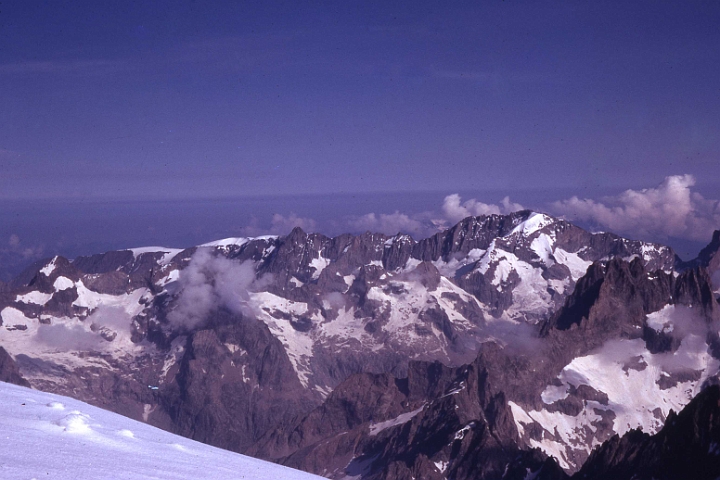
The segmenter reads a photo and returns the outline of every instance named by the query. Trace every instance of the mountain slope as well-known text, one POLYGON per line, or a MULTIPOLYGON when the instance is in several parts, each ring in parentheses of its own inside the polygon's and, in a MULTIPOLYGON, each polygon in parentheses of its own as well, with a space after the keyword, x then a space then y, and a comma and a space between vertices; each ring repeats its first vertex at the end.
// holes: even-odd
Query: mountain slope
POLYGON ((0 444, 0 477, 6 480, 36 478, 71 479, 162 479, 175 480, 203 478, 259 480, 263 479, 300 480, 319 478, 312 475, 215 448, 177 436, 70 398, 54 395, 0 382, 0 403, 2 410, 0 417, 0 433, 4 441, 0 444))
POLYGON ((670 409, 680 410, 718 370, 717 306, 710 273, 703 262, 683 266, 668 247, 587 232, 565 221, 526 211, 503 216, 469 217, 448 230, 418 242, 406 235, 343 235, 332 238, 295 229, 286 237, 231 238, 184 250, 150 247, 69 259, 57 257, 33 266, 0 292, 0 344, 10 355, 0 365, 7 376, 41 389, 69 395, 206 443, 279 461, 317 473, 384 478, 438 474, 441 464, 457 478, 491 478, 501 467, 521 479, 527 470, 553 478, 557 471, 546 459, 551 454, 566 471, 578 469, 594 446, 640 425, 651 433, 660 428, 670 409), (442 365, 444 378, 483 386, 495 401, 477 391, 446 395, 458 386, 411 395, 402 385, 434 381, 435 370, 417 365, 442 365), (490 462, 485 455, 500 448, 524 460, 490 462), (407 449, 402 444, 425 444, 425 437, 437 439, 433 452, 407 449), (456 450, 445 448, 472 421, 478 428, 465 433, 456 450), (647 389, 647 397, 631 395, 638 381, 647 389), (481 459, 490 466, 484 473, 469 468, 481 459), (443 429, 441 417, 459 428, 443 429))

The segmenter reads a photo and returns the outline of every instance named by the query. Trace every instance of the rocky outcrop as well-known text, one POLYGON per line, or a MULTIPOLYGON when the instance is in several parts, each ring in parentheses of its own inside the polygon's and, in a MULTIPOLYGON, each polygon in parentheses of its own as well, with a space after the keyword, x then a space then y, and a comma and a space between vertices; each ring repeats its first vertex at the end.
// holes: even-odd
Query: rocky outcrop
POLYGON ((445 478, 470 479, 488 479, 493 478, 524 479, 530 471, 545 479, 565 478, 558 465, 537 450, 522 448, 518 443, 518 434, 504 393, 491 384, 489 371, 479 361, 453 370, 438 363, 412 362, 406 379, 396 379, 391 376, 362 374, 351 376, 332 393, 323 404, 297 422, 276 430, 257 444, 248 452, 297 468, 335 478, 347 475, 360 475, 366 479, 445 478))
POLYGON ((22 386, 30 387, 29 382, 22 377, 13 358, 8 354, 4 348, 0 347, 0 381, 22 386))
POLYGON ((309 410, 314 404, 312 396, 300 383, 281 344, 261 322, 224 311, 213 313, 212 323, 188 336, 177 348, 185 348, 180 361, 169 368, 158 391, 150 414, 146 420, 181 435, 216 446, 236 451, 244 451, 264 433, 278 424, 309 410))

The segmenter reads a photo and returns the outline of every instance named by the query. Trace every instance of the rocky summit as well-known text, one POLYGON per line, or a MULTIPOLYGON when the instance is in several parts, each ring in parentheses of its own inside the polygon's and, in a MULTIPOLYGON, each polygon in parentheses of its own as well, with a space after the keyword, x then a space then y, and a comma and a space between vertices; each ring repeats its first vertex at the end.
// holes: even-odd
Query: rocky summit
POLYGON ((533 211, 469 218, 426 239, 368 233, 330 238, 296 228, 288 236, 226 239, 183 250, 158 247, 137 248, 71 259, 57 257, 36 263, 0 290, 0 379, 76 398, 202 442, 338 479, 500 479, 633 478, 717 478, 717 386, 720 367, 720 230, 695 260, 683 263, 669 247, 626 239, 607 233, 590 233, 566 221, 533 211), (707 476, 677 476, 701 465, 707 476))

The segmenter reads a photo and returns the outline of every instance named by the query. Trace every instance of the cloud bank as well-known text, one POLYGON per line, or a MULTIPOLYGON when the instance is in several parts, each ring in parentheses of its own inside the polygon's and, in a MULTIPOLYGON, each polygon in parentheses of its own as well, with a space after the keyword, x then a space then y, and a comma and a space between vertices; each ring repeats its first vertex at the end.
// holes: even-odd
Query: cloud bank
POLYGON ((212 255, 209 249, 199 248, 192 257, 188 267, 182 270, 178 279, 179 297, 175 307, 168 315, 168 321, 173 329, 193 329, 205 322, 209 313, 213 310, 224 307, 236 312, 251 316, 253 312, 248 303, 250 291, 261 287, 271 279, 267 278, 257 279, 254 264, 250 261, 241 263, 221 256, 212 255))
POLYGON ((720 228, 720 202, 716 200, 708 200, 691 188, 695 185, 695 178, 691 175, 668 176, 658 187, 639 190, 628 190, 616 196, 605 198, 602 202, 589 199, 581 199, 575 196, 569 199, 553 203, 551 208, 555 213, 566 216, 570 220, 591 222, 617 233, 629 234, 638 238, 656 237, 663 238, 672 237, 703 241, 710 238, 714 229, 720 228))
MULTIPOLYGON (((591 229, 610 231, 622 235, 646 241, 665 242, 670 238, 703 242, 711 238, 713 230, 720 229, 720 200, 707 199, 693 189, 696 182, 694 177, 688 174, 668 176, 659 186, 637 190, 630 189, 616 195, 599 199, 573 197, 543 205, 533 205, 533 209, 562 217, 591 229)), ((429 211, 384 213, 372 212, 329 222, 335 232, 361 233, 367 231, 394 235, 400 233, 412 235, 416 239, 425 238, 452 226, 466 217, 496 214, 507 214, 525 209, 523 205, 513 201, 507 196, 496 203, 485 203, 474 198, 464 200, 457 192, 446 196, 437 208, 429 211)), ((292 213, 286 216, 279 214, 273 215, 269 226, 260 227, 257 220, 243 229, 243 235, 254 236, 270 233, 277 234, 286 234, 297 225, 307 232, 316 232, 326 224, 311 218, 301 217, 292 213)))
POLYGON ((524 209, 522 205, 511 202, 509 197, 505 197, 497 204, 487 204, 471 198, 463 203, 460 194, 454 193, 445 197, 440 208, 440 212, 427 211, 410 215, 397 211, 391 214, 383 214, 369 213, 362 216, 349 219, 346 226, 355 231, 370 231, 393 235, 400 233, 409 234, 416 238, 421 238, 429 236, 451 226, 466 217, 496 214, 505 214, 524 209))
POLYGON ((462 203, 460 195, 456 194, 452 194, 445 197, 442 207, 445 218, 451 222, 455 223, 469 216, 476 216, 496 214, 506 214, 525 209, 521 204, 511 202, 508 195, 501 201, 499 205, 482 203, 474 199, 468 200, 462 203))

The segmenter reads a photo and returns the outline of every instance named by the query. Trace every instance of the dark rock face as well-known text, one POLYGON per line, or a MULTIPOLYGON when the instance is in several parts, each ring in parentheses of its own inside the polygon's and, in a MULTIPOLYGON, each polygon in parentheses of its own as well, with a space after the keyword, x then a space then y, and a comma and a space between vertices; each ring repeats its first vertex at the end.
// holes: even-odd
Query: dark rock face
POLYGON ((529 472, 537 473, 537 478, 555 479, 566 478, 557 464, 538 451, 525 449, 518 444, 518 434, 504 395, 489 383, 489 372, 478 362, 454 369, 436 363, 412 362, 406 379, 396 379, 388 375, 355 374, 341 384, 322 405, 295 423, 273 432, 252 448, 248 452, 297 468, 335 478, 359 474, 368 479, 440 478, 485 479, 496 478, 525 479, 529 472))
POLYGON ((0 347, 0 381, 22 386, 29 387, 31 386, 21 375, 13 358, 8 354, 4 348, 0 347))
POLYGON ((187 338, 182 361, 169 369, 167 375, 171 380, 158 392, 157 403, 148 420, 182 435, 219 447, 242 452, 261 435, 281 421, 286 421, 313 406, 312 396, 303 388, 294 372, 282 346, 270 333, 265 326, 253 319, 244 319, 226 311, 219 311, 213 317, 213 324, 207 329, 196 331, 187 338))
POLYGON ((585 276, 578 281, 575 291, 567 299, 564 306, 542 325, 540 336, 573 338, 572 342, 564 341, 570 349, 567 356, 572 359, 582 351, 588 351, 600 345, 608 339, 616 337, 631 338, 643 337, 652 352, 672 350, 678 347, 677 340, 647 327, 645 320, 648 314, 658 311, 667 305, 681 305, 698 308, 709 322, 718 318, 718 306, 712 295, 712 283, 705 268, 688 269, 676 277, 661 271, 648 272, 637 259, 629 263, 614 258, 605 265, 597 263, 592 265, 585 276), (559 331, 576 330, 566 335, 558 335, 559 331))
POLYGON ((704 267, 708 270, 711 275, 720 269, 720 230, 716 230, 713 234, 711 242, 699 252, 698 257, 688 262, 681 263, 678 265, 678 269, 682 270, 699 266, 704 267))
POLYGON ((682 479, 713 480, 720 476, 720 387, 714 385, 707 388, 694 399, 678 414, 671 414, 660 432, 651 436, 638 430, 632 430, 621 437, 615 436, 596 449, 582 468, 571 478, 594 480, 619 480, 682 479))

